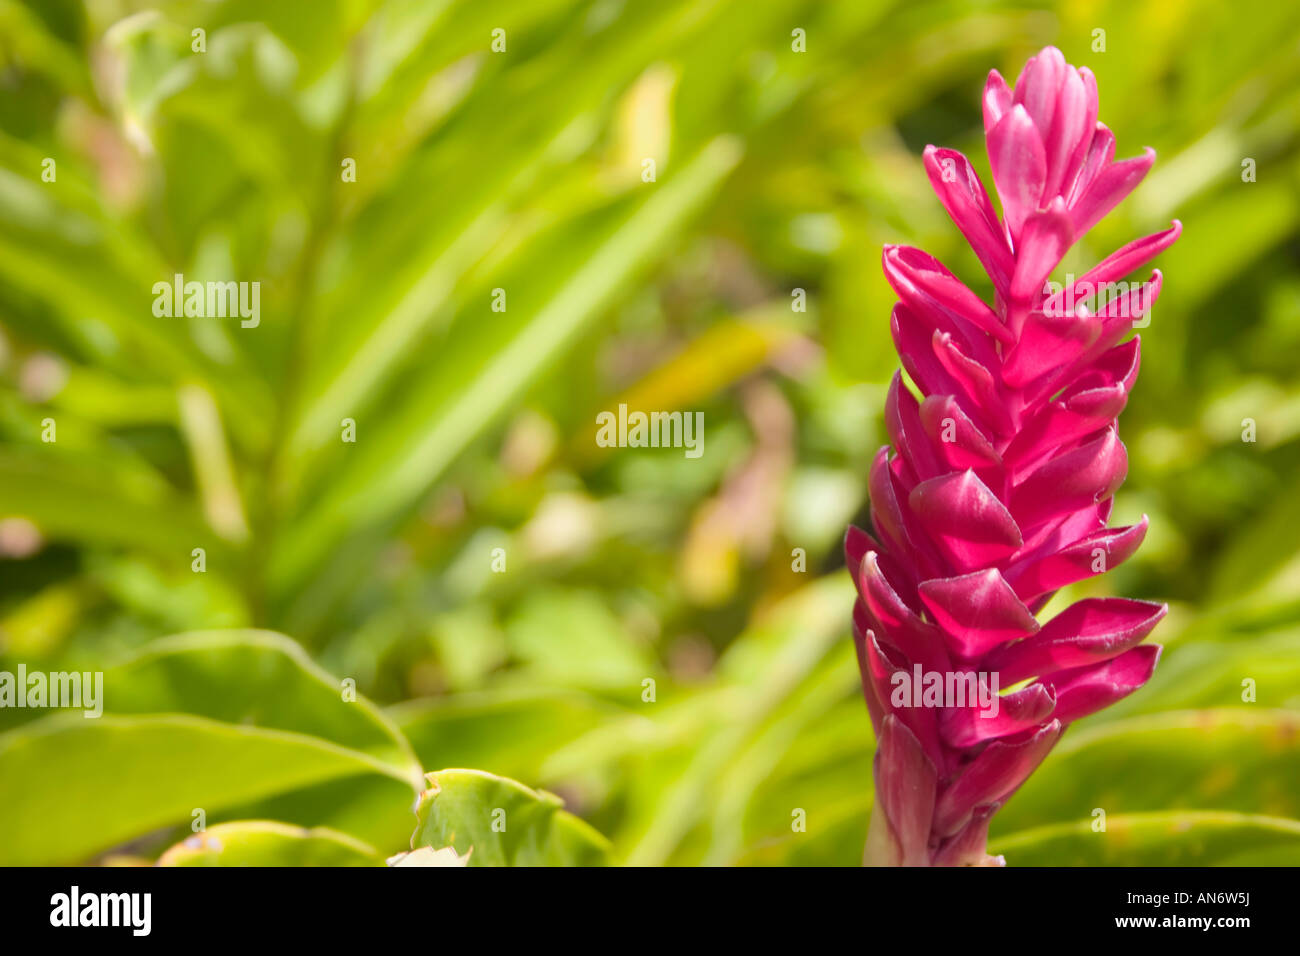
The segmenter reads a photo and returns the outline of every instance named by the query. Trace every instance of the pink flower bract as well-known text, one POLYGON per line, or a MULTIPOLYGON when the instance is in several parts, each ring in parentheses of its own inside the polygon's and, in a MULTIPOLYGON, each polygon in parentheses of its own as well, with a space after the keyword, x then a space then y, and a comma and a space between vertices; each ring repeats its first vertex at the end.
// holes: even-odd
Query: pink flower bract
POLYGON ((1161 648, 1141 643, 1167 611, 1164 605, 1120 598, 1087 598, 1042 623, 1036 617, 1058 588, 1113 568, 1139 547, 1148 523, 1108 529, 1113 494, 1125 478, 1128 459, 1116 425, 1138 371, 1140 341, 1127 333, 1146 318, 1160 290, 1160 272, 1134 284, 1122 281, 1176 240, 1180 226, 1131 242, 1061 288, 1047 282, 1072 244, 1136 187, 1154 161, 1154 152, 1115 162, 1113 133, 1098 120, 1098 93, 1091 71, 1069 66, 1060 51, 1049 47, 1028 61, 1013 90, 993 71, 982 97, 986 142, 1002 219, 967 158, 955 150, 926 147, 924 164, 937 195, 989 275, 996 300, 992 308, 930 255, 914 247, 886 246, 883 269, 898 297, 890 327, 904 368, 920 397, 895 373, 884 410, 891 443, 876 455, 869 481, 874 536, 850 527, 844 548, 858 591, 853 626, 866 699, 879 742, 874 765, 876 795, 866 862, 889 865, 962 865, 1000 863, 985 852, 989 819, 1042 761, 1069 723, 1105 707, 1142 686, 1153 672, 1161 648))

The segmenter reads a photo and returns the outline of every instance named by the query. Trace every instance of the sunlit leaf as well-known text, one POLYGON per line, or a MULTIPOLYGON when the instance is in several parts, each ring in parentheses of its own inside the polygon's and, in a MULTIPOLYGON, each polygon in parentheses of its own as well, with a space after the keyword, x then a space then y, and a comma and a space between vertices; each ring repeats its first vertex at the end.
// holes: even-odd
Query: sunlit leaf
POLYGON ((374 849, 344 834, 323 828, 307 829, 269 821, 241 821, 216 825, 189 837, 167 850, 158 860, 159 866, 213 866, 226 867, 249 866, 378 866, 383 863, 374 849))
POLYGON ((609 843, 586 823, 562 809, 563 801, 544 791, 535 791, 506 778, 474 770, 445 770, 428 774, 429 788, 421 797, 417 812, 420 821, 412 840, 412 849, 427 846, 437 849, 452 846, 461 854, 470 853, 469 866, 603 865, 609 862, 609 843))

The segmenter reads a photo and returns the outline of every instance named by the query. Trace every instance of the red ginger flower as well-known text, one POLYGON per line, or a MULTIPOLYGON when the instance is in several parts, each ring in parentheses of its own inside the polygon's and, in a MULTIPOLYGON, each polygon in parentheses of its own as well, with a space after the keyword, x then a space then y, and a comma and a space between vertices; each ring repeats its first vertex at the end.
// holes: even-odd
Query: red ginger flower
POLYGON ((1116 425, 1139 368, 1139 338, 1120 344, 1134 321, 1145 317, 1159 292, 1160 274, 1097 306, 1094 293, 1124 290, 1123 278, 1172 244, 1181 225, 1128 244, 1063 289, 1044 285, 1071 245, 1130 192, 1150 168, 1155 153, 1114 163, 1114 136, 1098 119, 1095 77, 1050 46, 1029 61, 1012 91, 994 70, 982 100, 987 147, 1003 214, 1000 221, 979 178, 961 152, 927 146, 924 163, 938 197, 990 276, 997 301, 992 309, 930 255, 912 247, 886 246, 883 271, 899 297, 890 324, 904 368, 923 397, 919 402, 896 372, 888 394, 885 418, 896 455, 884 446, 873 461, 869 485, 875 539, 854 526, 845 539, 847 562, 858 589, 853 626, 866 699, 879 744, 874 763, 876 797, 865 861, 885 865, 1001 864, 984 852, 989 820, 1044 758, 1069 723, 1107 706, 1143 685, 1153 672, 1161 648, 1140 643, 1166 613, 1167 606, 1119 598, 1084 598, 1041 625, 1035 616, 1059 588, 1101 572, 1131 556, 1145 536, 1147 518, 1130 527, 1107 528, 1114 493, 1125 477, 1128 462, 1116 425), (1001 696, 997 690, 1030 680, 1024 687, 1001 696))

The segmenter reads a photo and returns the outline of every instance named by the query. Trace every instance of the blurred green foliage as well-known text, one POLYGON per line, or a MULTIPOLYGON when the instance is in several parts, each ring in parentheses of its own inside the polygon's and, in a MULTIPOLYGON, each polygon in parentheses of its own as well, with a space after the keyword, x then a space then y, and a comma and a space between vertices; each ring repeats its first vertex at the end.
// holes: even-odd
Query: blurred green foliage
MULTIPOLYGON (((1126 240, 1181 218, 1186 234, 1162 259, 1166 289, 1143 336, 1143 372, 1121 426, 1132 464, 1115 519, 1151 515, 1147 545, 1126 565, 1057 599, 1113 593, 1171 602, 1161 669, 1141 693, 1074 729, 994 824, 992 847, 1015 863, 1300 861, 1300 467, 1300 6, 1115 1, 1061 4, 780 0, 0 1, 0 669, 106 670, 104 718, 0 709, 0 861, 151 860, 189 833, 195 808, 225 841, 177 846, 170 862, 375 862, 406 847, 421 770, 471 766, 556 792, 630 863, 852 864, 859 861, 871 802, 871 737, 846 626, 853 593, 837 550, 845 524, 865 521, 867 462, 881 442, 884 386, 895 365, 879 251, 886 241, 924 246, 983 292, 978 265, 930 192, 919 156, 929 142, 964 149, 985 176, 978 98, 990 67, 1010 77, 1045 43, 1094 70, 1121 156, 1151 144, 1161 156, 1150 178, 1066 260, 1076 274, 1126 240), (704 411, 706 453, 598 447, 594 416, 617 406, 704 411), (155 317, 153 284, 186 279, 260 282, 260 320, 155 317), (343 678, 363 695, 340 708, 343 678)), ((545 862, 486 836, 479 856, 545 862)))

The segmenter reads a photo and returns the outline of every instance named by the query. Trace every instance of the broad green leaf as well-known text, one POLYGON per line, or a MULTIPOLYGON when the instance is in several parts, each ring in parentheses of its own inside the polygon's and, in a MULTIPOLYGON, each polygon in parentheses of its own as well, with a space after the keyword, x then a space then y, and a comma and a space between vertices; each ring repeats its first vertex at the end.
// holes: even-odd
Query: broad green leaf
POLYGON ((1271 634, 1239 635, 1230 640, 1180 641, 1166 649, 1151 680, 1138 691, 1092 718, 1088 726, 1141 714, 1183 709, 1256 707, 1266 709, 1300 710, 1300 631, 1290 630, 1271 634))
MULTIPOLYGON (((309 825, 334 827, 375 843, 386 851, 402 845, 410 834, 410 794, 422 784, 420 766, 400 730, 365 697, 344 691, 342 682, 320 669, 295 642, 277 633, 251 630, 226 630, 177 635, 154 641, 124 663, 104 672, 104 709, 109 716, 190 714, 234 726, 286 731, 340 746, 385 763, 389 774, 351 774, 347 778, 285 789, 234 808, 240 815, 272 817, 309 825)), ((3 713, 35 717, 39 712, 14 709, 3 713)))
POLYGON ((408 848, 412 826, 415 789, 406 781, 383 775, 369 773, 335 779, 284 792, 235 806, 220 814, 220 818, 233 820, 260 819, 288 821, 304 827, 325 828, 345 833, 374 847, 383 855, 408 848))
POLYGON ((345 834, 325 828, 302 828, 271 821, 254 820, 218 824, 191 836, 167 850, 158 860, 159 866, 197 867, 278 866, 383 866, 383 861, 373 848, 345 834))
POLYGON ((579 818, 563 810, 563 800, 550 793, 530 789, 515 781, 476 770, 449 769, 426 775, 430 786, 421 797, 417 810, 419 823, 412 838, 412 849, 426 846, 439 849, 453 845, 459 854, 471 853, 470 866, 604 865, 610 862, 608 841, 579 818))
POLYGON ((1108 816, 1105 832, 1096 832, 1089 821, 1048 826, 990 840, 990 853, 1005 856, 1008 866, 1214 866, 1255 865, 1265 860, 1292 865, 1300 864, 1300 821, 1225 811, 1190 810, 1108 816))
POLYGON ((1300 819, 1300 713, 1259 709, 1243 704, 1236 708, 1154 714, 1070 731, 1040 767, 992 821, 992 833, 1001 834, 1062 821, 1091 821, 1095 810, 1102 809, 1108 816, 1145 811, 1218 808, 1300 819))
POLYGON ((105 712, 122 715, 187 713, 218 721, 313 736, 382 760, 418 784, 421 768, 403 735, 377 707, 316 665, 296 642, 270 631, 224 630, 177 635, 154 641, 129 661, 105 673, 105 712))
POLYGON ((0 736, 0 862, 9 865, 74 864, 126 841, 161 828, 191 821, 192 811, 202 809, 210 821, 226 809, 325 782, 378 777, 397 781, 396 794, 414 795, 407 773, 364 753, 301 734, 221 723, 200 717, 176 715, 89 718, 61 713, 0 736))

